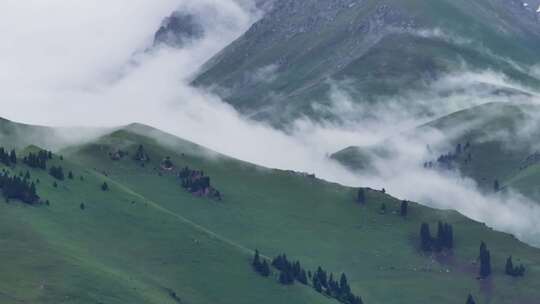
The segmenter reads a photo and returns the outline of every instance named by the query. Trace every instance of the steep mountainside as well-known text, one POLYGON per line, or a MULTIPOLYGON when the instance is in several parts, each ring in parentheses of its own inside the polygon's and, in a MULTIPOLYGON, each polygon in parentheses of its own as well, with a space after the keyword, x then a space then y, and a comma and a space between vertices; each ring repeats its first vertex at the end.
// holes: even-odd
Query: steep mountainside
MULTIPOLYGON (((487 69, 507 75, 511 79, 527 85, 538 85, 539 81, 531 70, 537 59, 536 55, 540 45, 540 30, 539 15, 534 8, 536 4, 532 1, 527 7, 521 0, 435 1, 407 0, 336 0, 332 1, 312 0, 280 0, 275 3, 272 10, 241 37, 212 59, 194 81, 195 85, 211 88, 243 113, 281 125, 303 114, 315 119, 323 116, 311 107, 314 101, 324 103, 331 83, 341 82, 359 102, 373 102, 411 90, 426 90, 430 83, 446 73, 467 70, 478 71, 487 69)), ((500 92, 501 87, 492 87, 494 93, 500 92)), ((332 116, 324 118, 340 119, 332 116)))
MULTIPOLYGON (((31 167, 21 162, 3 166, 9 173, 28 172, 41 200, 50 203, 28 205, 13 199, 0 205, 0 256, 5 262, 0 277, 0 302, 5 303, 292 303, 339 303, 326 295, 317 293, 311 283, 285 286, 278 283, 279 271, 272 266, 270 278, 263 278, 253 271, 251 263, 254 248, 270 258, 285 252, 291 260, 300 260, 304 269, 313 271, 320 265, 338 279, 340 272, 345 272, 352 291, 363 298, 364 303, 462 303, 471 292, 480 303, 533 303, 540 295, 537 286, 540 275, 540 251, 523 244, 511 236, 494 231, 455 212, 435 210, 409 202, 406 215, 402 215, 402 202, 379 191, 363 189, 360 203, 359 190, 340 186, 300 173, 262 168, 221 155, 194 144, 142 125, 131 125, 108 134, 92 142, 63 149, 46 161, 47 169, 60 166, 67 175, 64 179, 55 178, 42 169, 31 167), (436 228, 438 220, 453 225, 453 249, 439 252, 421 252, 419 233, 421 223, 425 222, 436 228), (478 250, 482 240, 490 249, 493 272, 488 279, 478 280, 478 250), (514 278, 504 274, 505 259, 510 255, 527 267, 525 278, 514 278)), ((18 150, 19 159, 36 149, 18 150)), ((10 141, 1 144, 9 149, 10 141)))

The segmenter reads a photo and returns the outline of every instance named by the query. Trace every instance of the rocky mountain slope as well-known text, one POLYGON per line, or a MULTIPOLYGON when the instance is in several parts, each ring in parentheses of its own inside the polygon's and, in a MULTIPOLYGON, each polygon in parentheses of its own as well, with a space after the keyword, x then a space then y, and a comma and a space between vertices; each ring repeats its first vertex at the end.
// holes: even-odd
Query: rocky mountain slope
MULTIPOLYGON (((531 70, 536 62, 536 53, 540 46, 540 22, 532 1, 527 7, 523 1, 513 0, 450 1, 344 0, 325 1, 317 0, 279 0, 268 13, 241 37, 213 58, 194 81, 196 85, 212 89, 244 114, 281 125, 303 115, 316 119, 324 118, 339 119, 339 117, 326 117, 314 109, 313 104, 324 104, 328 102, 328 91, 332 84, 340 84, 354 96, 357 102, 378 102, 411 90, 418 91, 429 91, 429 84, 447 73, 488 70, 503 74, 514 81, 527 85, 540 85, 536 74, 531 70)), ((494 94, 501 91, 499 86, 493 85, 494 94)))

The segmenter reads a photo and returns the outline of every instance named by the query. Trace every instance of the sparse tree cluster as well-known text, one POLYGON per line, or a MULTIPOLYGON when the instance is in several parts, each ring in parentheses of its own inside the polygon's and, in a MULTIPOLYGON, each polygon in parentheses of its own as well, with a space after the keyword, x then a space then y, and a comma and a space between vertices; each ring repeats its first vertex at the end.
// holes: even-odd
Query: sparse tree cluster
POLYGON ((65 179, 65 177, 63 169, 61 166, 51 166, 49 170, 49 174, 56 179, 61 181, 65 179))
MULTIPOLYGON (((347 304, 363 304, 362 299, 352 293, 347 277, 344 273, 340 276, 339 280, 335 279, 333 274, 329 274, 320 267, 312 273, 311 271, 306 272, 299 261, 293 262, 288 260, 287 255, 283 254, 274 258, 272 262, 272 266, 279 270, 279 281, 281 284, 288 285, 298 282, 307 286, 311 285, 317 292, 322 293, 337 300, 342 303, 347 304)), ((256 252, 255 262, 258 256, 258 252, 256 252)))
POLYGON ((31 151, 28 155, 23 158, 23 163, 24 163, 30 167, 35 168, 46 170, 47 166, 47 161, 51 159, 52 159, 52 152, 43 150, 41 150, 37 153, 32 153, 31 151))
POLYGON ((425 252, 429 252, 434 250, 438 252, 445 250, 449 250, 453 249, 454 245, 454 238, 453 229, 451 225, 447 223, 439 222, 438 225, 437 237, 432 237, 430 229, 429 224, 423 222, 420 229, 421 249, 425 252))
POLYGON ((268 277, 271 273, 270 267, 266 259, 262 259, 259 253, 256 249, 252 264, 254 270, 258 273, 264 277, 268 277))
POLYGON ((315 290, 336 299, 342 303, 349 304, 363 304, 362 298, 353 294, 349 285, 346 275, 343 273, 340 277, 339 281, 334 279, 334 275, 328 273, 320 267, 313 273, 311 280, 312 280, 312 284, 315 290))
POLYGON ((167 156, 166 158, 161 161, 160 166, 162 169, 167 170, 172 170, 174 167, 174 165, 171 159, 167 156))
POLYGON ((181 180, 182 187, 191 193, 198 196, 204 196, 220 200, 222 199, 221 193, 216 189, 212 187, 210 177, 205 175, 203 171, 196 170, 192 170, 188 167, 184 167, 178 174, 178 176, 181 180))
POLYGON ((514 266, 513 261, 511 256, 507 258, 505 269, 505 273, 510 276, 516 277, 520 277, 524 276, 525 272, 525 268, 523 264, 521 264, 518 266, 514 266))
POLYGON ((118 150, 114 152, 109 152, 109 156, 111 160, 117 161, 122 159, 129 154, 127 151, 125 151, 118 149, 120 150, 118 150))
POLYGON ((305 270, 302 267, 299 261, 294 262, 290 262, 287 258, 285 254, 282 254, 273 259, 272 264, 274 267, 280 271, 279 278, 280 283, 286 285, 292 284, 297 281, 305 285, 308 283, 307 275, 305 270))
POLYGON ((424 168, 431 168, 435 167, 445 169, 454 169, 456 161, 462 160, 466 164, 472 162, 472 155, 470 151, 471 147, 470 141, 465 144, 458 143, 453 151, 441 155, 434 161, 429 161, 424 163, 424 168))
POLYGON ((6 166, 9 166, 16 165, 17 161, 17 158, 15 150, 12 150, 9 152, 5 149, 2 147, 0 147, 0 162, 6 166))
POLYGON ((149 156, 145 151, 143 145, 139 145, 133 157, 134 160, 140 162, 148 162, 150 161, 150 157, 149 156))
POLYGON ((4 170, 4 173, 0 177, 0 188, 2 189, 2 193, 6 200, 13 199, 18 199, 25 203, 30 204, 35 204, 39 202, 39 197, 36 190, 35 184, 29 180, 29 177, 22 178, 18 176, 10 176, 8 172, 4 170))

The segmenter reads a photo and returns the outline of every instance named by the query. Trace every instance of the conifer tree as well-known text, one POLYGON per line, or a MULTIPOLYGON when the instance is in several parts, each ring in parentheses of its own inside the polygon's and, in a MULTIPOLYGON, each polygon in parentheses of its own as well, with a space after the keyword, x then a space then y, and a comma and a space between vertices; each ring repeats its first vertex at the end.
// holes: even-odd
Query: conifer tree
POLYGON ((361 187, 358 191, 357 196, 357 202, 361 204, 365 204, 366 202, 365 190, 362 188, 361 187))
POLYGON ((480 253, 479 257, 480 261, 480 269, 479 274, 481 278, 486 278, 491 275, 491 266, 490 253, 485 243, 483 242, 482 241, 480 248, 480 253))
POLYGON ((421 226, 420 232, 421 244, 421 249, 426 252, 431 251, 432 247, 432 237, 430 231, 429 225, 428 224, 424 222, 421 226))
POLYGON ((109 187, 107 183, 105 181, 101 186, 101 190, 104 191, 108 191, 109 189, 109 187))
POLYGON ((263 277, 267 277, 269 276, 271 272, 268 262, 267 263, 266 259, 263 259, 263 261, 260 267, 260 271, 259 272, 263 277))
POLYGON ((11 150, 10 155, 10 161, 12 164, 16 164, 17 162, 17 158, 15 150, 11 150))
POLYGON ((261 266, 260 255, 258 250, 255 250, 254 259, 253 257, 252 265, 254 269, 258 272, 260 271, 261 266))
POLYGON ((406 217, 408 213, 408 202, 404 200, 404 201, 401 202, 400 210, 400 214, 402 217, 406 217))
POLYGON ((476 303, 472 295, 470 294, 469 293, 466 304, 476 304, 476 303))

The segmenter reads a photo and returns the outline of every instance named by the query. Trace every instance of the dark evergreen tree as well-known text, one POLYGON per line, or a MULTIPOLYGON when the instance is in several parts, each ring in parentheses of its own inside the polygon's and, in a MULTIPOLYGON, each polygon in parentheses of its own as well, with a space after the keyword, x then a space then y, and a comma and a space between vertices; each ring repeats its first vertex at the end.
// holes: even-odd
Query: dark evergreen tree
POLYGON ((266 259, 263 259, 262 263, 261 264, 259 273, 263 276, 266 277, 268 277, 271 273, 270 267, 266 259))
POLYGON ((351 290, 346 276, 345 273, 343 273, 340 278, 339 289, 341 295, 343 295, 347 296, 350 294, 351 290))
POLYGON ((64 180, 65 177, 64 174, 63 168, 60 166, 52 166, 49 170, 49 174, 58 180, 64 180))
POLYGON ((494 182, 494 183, 493 187, 495 192, 498 192, 500 189, 500 185, 498 180, 496 179, 494 182))
POLYGON ((380 213, 382 214, 386 214, 387 208, 385 203, 382 203, 380 207, 380 213))
POLYGON ((523 276, 525 272, 525 268, 522 264, 518 266, 514 266, 513 263, 512 258, 511 256, 507 258, 505 269, 505 273, 508 275, 515 277, 523 276))
POLYGON ((109 189, 109 187, 107 183, 105 181, 101 186, 101 190, 104 191, 108 191, 109 189))
POLYGON ((298 278, 298 281, 303 284, 306 285, 308 284, 308 278, 306 274, 306 272, 303 268, 300 272, 300 274, 298 278))
POLYGON ((85 204, 83 203, 80 204, 80 209, 83 210, 85 210, 85 204))
POLYGON ((317 276, 313 276, 312 283, 314 288, 317 292, 322 293, 323 289, 322 290, 322 285, 317 276))
POLYGON ((358 190, 357 197, 357 202, 361 204, 365 204, 366 202, 366 200, 365 189, 361 188, 358 190))
POLYGON ((483 242, 482 241, 480 248, 479 261, 480 259, 480 269, 479 274, 481 278, 486 278, 491 275, 491 264, 490 253, 485 243, 483 242))
POLYGON ((469 293, 466 304, 476 304, 476 303, 472 295, 470 294, 469 293))
POLYGON ((30 204, 34 204, 39 202, 39 197, 37 194, 36 188, 34 183, 29 181, 29 178, 22 178, 18 176, 10 176, 8 172, 4 170, 4 174, 0 176, 0 188, 2 189, 2 193, 4 197, 7 202, 11 199, 16 199, 20 200, 25 203, 30 204))
POLYGON ((260 255, 258 250, 255 250, 254 259, 253 257, 252 265, 254 269, 258 272, 260 271, 261 265, 260 255))
POLYGON ((74 178, 72 171, 69 171, 68 174, 68 179, 73 180, 74 178))
POLYGON ((429 226, 428 224, 424 222, 421 226, 420 232, 421 244, 421 249, 425 252, 431 251, 432 247, 432 238, 429 226))
POLYGON ((408 213, 408 202, 404 200, 404 201, 401 202, 400 210, 400 214, 402 217, 406 217, 408 213))
POLYGON ((11 150, 10 155, 10 161, 12 164, 16 164, 17 162, 17 158, 15 150, 11 150))

